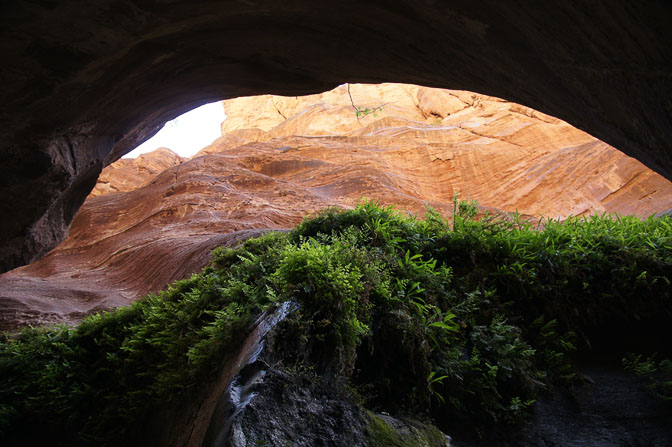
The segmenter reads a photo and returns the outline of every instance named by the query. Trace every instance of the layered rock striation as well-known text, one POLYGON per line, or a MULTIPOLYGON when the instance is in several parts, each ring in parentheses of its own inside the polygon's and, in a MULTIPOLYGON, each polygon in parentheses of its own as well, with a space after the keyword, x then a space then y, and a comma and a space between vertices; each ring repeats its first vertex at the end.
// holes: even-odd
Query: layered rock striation
POLYGON ((0 276, 0 326, 5 329, 27 324, 75 322, 88 313, 129 303, 201 268, 209 261, 209 251, 218 245, 235 243, 264 231, 291 228, 306 215, 329 206, 350 208, 365 196, 422 215, 427 204, 450 216, 454 194, 479 201, 483 212, 517 211, 531 217, 565 218, 571 215, 611 212, 644 216, 672 209, 672 184, 637 161, 560 120, 503 99, 462 91, 448 91, 408 85, 365 85, 342 86, 323 94, 297 98, 265 96, 227 100, 224 104, 229 117, 222 125, 224 135, 191 159, 184 160, 165 148, 130 161, 123 159, 104 170, 94 190, 75 217, 69 238, 40 261, 0 276), (356 117, 355 107, 383 109, 375 114, 356 117))
POLYGON ((481 3, 393 0, 382 2, 343 1, 318 3, 306 0, 238 2, 102 0, 84 3, 73 0, 32 2, 5 0, 0 7, 0 105, 0 213, 13 216, 0 222, 0 272, 36 260, 64 239, 75 214, 95 184, 101 170, 153 134, 163 123, 187 110, 212 100, 267 93, 295 95, 321 92, 344 82, 406 82, 436 87, 479 91, 518 102, 564 119, 643 162, 668 178, 672 178, 672 119, 671 8, 665 1, 635 3, 625 0, 541 4, 489 0, 481 3))
POLYGON ((344 85, 323 94, 300 97, 282 97, 267 95, 223 101, 227 114, 233 117, 222 124, 223 137, 199 153, 214 153, 227 146, 241 146, 247 143, 265 143, 286 149, 300 147, 301 156, 344 165, 370 166, 390 173, 396 181, 395 187, 429 201, 448 202, 454 193, 478 200, 483 207, 563 219, 569 216, 606 212, 646 216, 672 208, 669 182, 630 157, 560 120, 526 107, 497 98, 464 91, 453 91, 398 84, 344 85), (372 110, 382 107, 376 114, 356 116, 355 107, 372 110))
POLYGON ((157 175, 169 168, 178 165, 186 160, 167 148, 160 148, 148 154, 143 154, 134 159, 123 158, 104 169, 90 195, 92 197, 114 192, 132 191, 141 187, 150 181, 157 175))

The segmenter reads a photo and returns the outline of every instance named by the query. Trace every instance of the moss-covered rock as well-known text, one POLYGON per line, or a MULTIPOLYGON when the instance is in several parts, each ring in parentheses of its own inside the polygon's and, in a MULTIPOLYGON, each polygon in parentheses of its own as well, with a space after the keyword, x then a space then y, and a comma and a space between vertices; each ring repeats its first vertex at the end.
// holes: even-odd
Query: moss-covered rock
POLYGON ((368 412, 368 422, 366 430, 366 447, 446 447, 450 446, 451 438, 443 433, 433 425, 404 419, 397 419, 385 414, 376 414, 368 412))
MULTIPOLYGON (((300 392, 312 390, 306 400, 329 401, 318 388, 328 383, 330 393, 349 387, 358 391, 362 404, 336 398, 340 411, 328 405, 304 416, 326 422, 324 436, 338 436, 349 423, 372 441, 390 436, 389 442, 400 442, 401 432, 384 416, 362 416, 363 408, 431 419, 447 433, 456 428, 480 433, 517 427, 530 417, 535 400, 551 387, 575 383, 576 354, 605 355, 657 350, 663 358, 671 353, 666 341, 672 316, 672 218, 666 217, 643 220, 610 216, 544 222, 539 228, 514 219, 471 219, 470 206, 459 207, 450 222, 430 211, 424 221, 369 203, 345 212, 330 210, 303 223, 289 234, 269 234, 246 242, 237 249, 216 249, 211 267, 125 309, 92 316, 75 328, 30 329, 0 342, 0 440, 4 444, 36 444, 43 440, 63 439, 62 445, 127 445, 147 430, 146 424, 165 406, 189 400, 221 374, 222 359, 242 349, 258 316, 290 300, 298 307, 269 346, 275 356, 268 373, 269 396, 287 391, 289 402, 300 402, 300 392), (290 373, 298 369, 312 370, 317 378, 304 384, 290 373)), ((273 399, 256 409, 251 403, 244 417, 260 414, 257 427, 270 420, 301 430, 299 415, 290 423, 270 414, 281 400, 273 399)), ((409 423, 429 441, 431 431, 409 423)))

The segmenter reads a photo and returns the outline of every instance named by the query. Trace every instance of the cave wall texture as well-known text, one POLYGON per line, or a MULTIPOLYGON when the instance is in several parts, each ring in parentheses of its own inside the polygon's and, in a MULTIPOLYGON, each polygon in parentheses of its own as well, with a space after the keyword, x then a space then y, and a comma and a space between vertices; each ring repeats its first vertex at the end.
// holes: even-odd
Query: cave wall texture
POLYGON ((355 1, 261 0, 219 1, 179 0, 3 0, 0 4, 0 213, 0 272, 37 259, 64 238, 75 213, 95 183, 100 170, 154 134, 165 121, 208 101, 257 94, 301 95, 325 91, 345 82, 403 82, 435 87, 470 90, 516 101, 567 121, 636 158, 672 180, 672 8, 667 1, 594 0, 541 2, 531 1, 359 0, 355 1))

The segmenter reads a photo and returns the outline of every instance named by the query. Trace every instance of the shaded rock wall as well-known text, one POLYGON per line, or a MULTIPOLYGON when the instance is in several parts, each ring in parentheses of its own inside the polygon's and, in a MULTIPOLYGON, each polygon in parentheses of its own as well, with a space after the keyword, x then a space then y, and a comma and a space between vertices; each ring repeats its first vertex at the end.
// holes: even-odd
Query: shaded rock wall
POLYGON ((560 1, 542 5, 531 1, 441 2, 400 0, 323 2, 266 0, 221 2, 173 0, 22 1, 6 0, 0 6, 0 78, 0 153, 0 213, 11 217, 0 222, 0 272, 36 259, 64 238, 75 213, 93 187, 101 169, 152 135, 164 122, 196 106, 215 99, 266 93, 293 95, 320 92, 346 81, 393 81, 477 91, 515 101, 564 119, 634 157, 672 179, 672 102, 672 47, 671 8, 667 2, 632 3, 626 0, 587 2, 560 1))

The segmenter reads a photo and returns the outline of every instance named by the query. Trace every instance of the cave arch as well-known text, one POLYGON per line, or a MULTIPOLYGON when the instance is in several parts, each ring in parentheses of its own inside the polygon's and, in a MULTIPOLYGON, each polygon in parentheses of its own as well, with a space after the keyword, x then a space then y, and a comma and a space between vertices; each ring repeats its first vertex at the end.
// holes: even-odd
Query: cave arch
POLYGON ((477 91, 518 102, 567 121, 635 157, 672 180, 672 50, 671 5, 660 0, 637 6, 625 0, 577 3, 564 1, 541 5, 531 1, 442 2, 405 0, 321 2, 268 0, 224 2, 173 0, 101 0, 83 3, 74 0, 30 2, 10 0, 0 6, 2 68, 0 130, 0 210, 5 218, 0 225, 0 272, 36 259, 63 239, 74 214, 92 187, 101 169, 152 135, 165 121, 210 100, 265 93, 295 95, 322 92, 344 82, 402 82, 437 87, 477 91))

